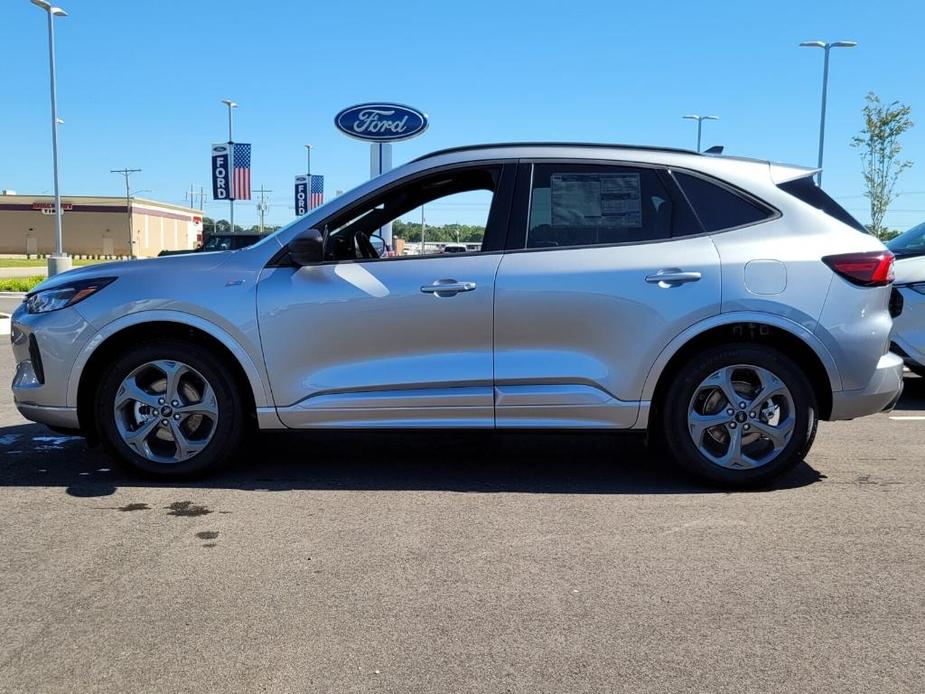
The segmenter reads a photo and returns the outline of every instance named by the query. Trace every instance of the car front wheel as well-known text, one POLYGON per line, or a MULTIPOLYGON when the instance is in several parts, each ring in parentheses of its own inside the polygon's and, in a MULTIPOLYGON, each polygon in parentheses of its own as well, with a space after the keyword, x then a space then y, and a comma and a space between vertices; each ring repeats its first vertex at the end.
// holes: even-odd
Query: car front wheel
POLYGON ((789 357, 771 347, 742 344, 714 348, 700 354, 680 370, 667 392, 663 416, 666 443, 674 458, 689 471, 725 485, 742 486, 761 484, 786 471, 803 459, 812 444, 818 420, 818 410, 814 393, 806 377, 789 357))
POLYGON ((242 399, 226 366, 200 345, 176 340, 161 340, 134 348, 118 358, 103 378, 97 391, 96 404, 97 420, 102 438, 110 452, 136 470, 159 477, 184 477, 215 469, 232 457, 243 436, 244 418, 242 399))

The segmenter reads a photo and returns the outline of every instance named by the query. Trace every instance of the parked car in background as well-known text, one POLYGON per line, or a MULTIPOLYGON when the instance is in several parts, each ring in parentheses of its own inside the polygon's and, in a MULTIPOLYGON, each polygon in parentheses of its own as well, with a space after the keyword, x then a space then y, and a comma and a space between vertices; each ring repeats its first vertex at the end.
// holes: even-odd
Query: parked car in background
POLYGON ((850 419, 892 408, 902 390, 902 358, 889 352, 893 254, 813 183, 814 169, 661 148, 563 144, 505 144, 456 148, 425 156, 369 181, 247 248, 231 253, 203 253, 82 268, 50 278, 37 287, 13 316, 14 400, 26 418, 100 439, 117 458, 145 473, 175 478, 212 469, 236 453, 248 429, 381 428, 452 428, 636 430, 664 442, 675 459, 690 471, 729 486, 763 483, 798 463, 812 446, 818 420, 850 419), (482 244, 477 251, 382 258, 370 238, 379 228, 419 207, 470 191, 487 191, 490 201, 482 244))
POLYGON ((443 253, 463 253, 467 252, 467 248, 465 244, 459 244, 447 243, 443 248, 443 253))
POLYGON ((247 247, 256 243, 263 237, 259 234, 241 233, 215 233, 206 235, 202 245, 197 248, 188 250, 177 250, 163 251, 159 253, 159 257, 174 255, 186 254, 198 252, 208 252, 232 250, 236 250, 247 247))
POLYGON ((902 313, 895 319, 892 337, 894 351, 902 356, 909 369, 925 378, 925 222, 911 228, 886 244, 896 257, 895 268, 896 277, 894 287, 901 297, 903 306, 902 313))

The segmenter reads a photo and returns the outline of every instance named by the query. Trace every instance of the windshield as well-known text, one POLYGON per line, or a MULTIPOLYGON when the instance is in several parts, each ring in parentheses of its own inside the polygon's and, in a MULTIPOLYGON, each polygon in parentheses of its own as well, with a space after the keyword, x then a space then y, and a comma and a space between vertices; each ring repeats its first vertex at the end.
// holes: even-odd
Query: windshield
POLYGON ((925 222, 911 228, 886 244, 889 249, 898 257, 920 255, 925 255, 925 222))

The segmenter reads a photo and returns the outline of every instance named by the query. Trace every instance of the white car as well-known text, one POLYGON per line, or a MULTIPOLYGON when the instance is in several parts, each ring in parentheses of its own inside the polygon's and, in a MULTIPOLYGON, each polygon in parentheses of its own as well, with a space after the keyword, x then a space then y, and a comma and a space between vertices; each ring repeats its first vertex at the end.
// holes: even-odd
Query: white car
POLYGON ((914 372, 925 377, 925 223, 921 223, 892 240, 886 245, 896 255, 894 288, 902 298, 902 313, 895 318, 892 337, 893 351, 903 357, 905 364, 914 372))

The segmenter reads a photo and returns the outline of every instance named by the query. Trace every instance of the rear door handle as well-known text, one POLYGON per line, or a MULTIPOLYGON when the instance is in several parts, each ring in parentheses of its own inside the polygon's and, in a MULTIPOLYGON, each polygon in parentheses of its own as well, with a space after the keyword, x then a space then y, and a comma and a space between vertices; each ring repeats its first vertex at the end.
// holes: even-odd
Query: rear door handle
POLYGON ((433 294, 439 297, 450 297, 462 292, 469 292, 474 291, 477 287, 476 282, 467 281, 461 282, 451 279, 436 280, 432 285, 425 285, 420 287, 421 292, 427 294, 433 294))
POLYGON ((702 278, 702 273, 694 271, 683 271, 678 268, 666 268, 660 270, 653 274, 647 275, 645 279, 647 283, 656 284, 664 288, 675 286, 698 281, 702 278))

